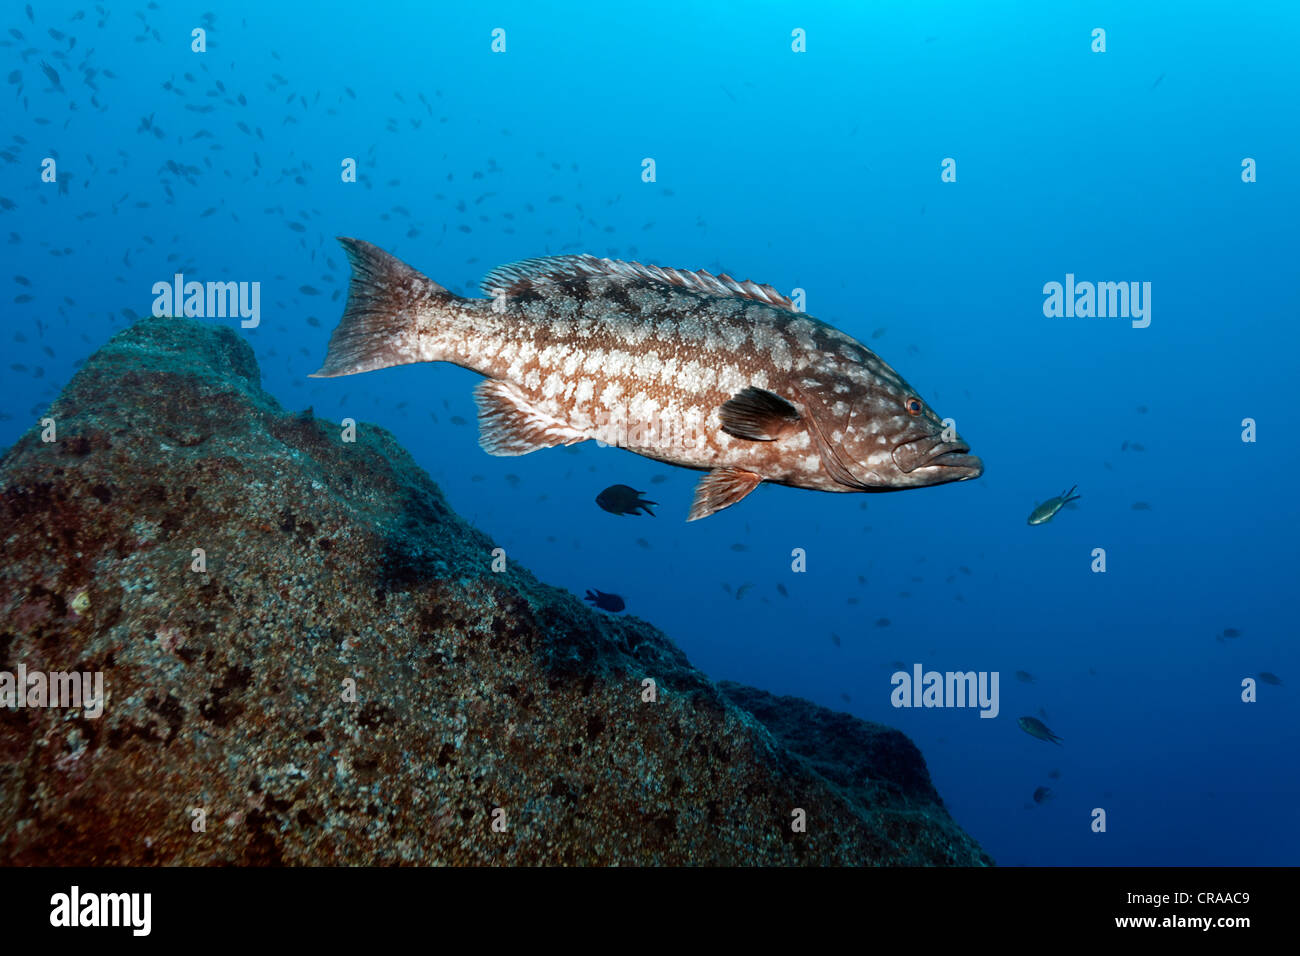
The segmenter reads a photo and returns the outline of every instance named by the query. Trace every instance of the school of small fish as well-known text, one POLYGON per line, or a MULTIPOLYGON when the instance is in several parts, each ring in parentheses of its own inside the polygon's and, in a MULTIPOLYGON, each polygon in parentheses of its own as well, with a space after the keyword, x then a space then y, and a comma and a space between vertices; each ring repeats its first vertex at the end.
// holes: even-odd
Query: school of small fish
MULTIPOLYGON (((395 239, 461 243, 465 286, 478 266, 470 244, 476 230, 544 237, 543 257, 496 268, 483 281, 484 299, 460 297, 369 243, 344 241, 353 274, 350 298, 319 375, 334 376, 416 362, 449 361, 486 375, 476 394, 482 445, 493 454, 511 455, 598 438, 664 464, 704 470, 689 516, 699 519, 734 505, 764 482, 832 492, 901 490, 973 479, 984 469, 969 447, 873 348, 881 340, 893 351, 898 333, 879 325, 870 334, 871 347, 799 311, 784 294, 769 286, 730 278, 717 263, 695 272, 641 264, 636 245, 617 235, 604 216, 622 197, 605 197, 602 209, 564 194, 584 194, 578 163, 538 153, 536 159, 557 184, 522 203, 504 198, 508 171, 490 157, 467 179, 447 172, 443 191, 377 213, 395 239), (665 448, 651 425, 662 420, 686 424, 703 438, 698 449, 665 448), (595 255, 551 255, 582 233, 595 255)), ((163 222, 174 215, 244 224, 236 206, 205 200, 208 178, 223 175, 250 193, 264 188, 278 197, 259 211, 310 269, 274 273, 277 309, 314 329, 342 296, 343 271, 327 246, 328 216, 291 191, 307 188, 320 171, 292 147, 295 127, 337 120, 361 101, 351 85, 330 91, 299 89, 273 50, 276 67, 243 88, 206 59, 158 79, 157 102, 141 106, 130 121, 156 191, 123 191, 99 206, 84 203, 91 185, 139 171, 140 160, 124 151, 98 152, 92 142, 65 156, 31 134, 67 132, 78 118, 142 99, 105 60, 96 33, 129 26, 131 44, 147 56, 170 43, 156 24, 162 8, 151 0, 128 17, 117 7, 95 3, 55 23, 26 3, 0 36, 7 63, 6 141, 0 147, 0 164, 13 169, 48 154, 60 163, 56 184, 5 187, 0 214, 41 215, 51 199, 68 203, 70 219, 90 230, 95 220, 163 222), (250 103, 283 104, 278 130, 251 120, 250 103)), ((25 265, 10 276, 13 323, 7 368, 34 400, 27 415, 38 416, 58 389, 48 372, 85 309, 78 297, 25 265)), ((125 231, 116 281, 129 290, 145 272, 200 273, 180 236, 125 231)), ((450 123, 441 89, 393 95, 395 108, 376 115, 394 145, 402 134, 450 123)), ((593 495, 599 509, 618 516, 653 516, 656 503, 629 484, 613 484, 593 495)), ((729 600, 799 601, 799 583, 721 582, 729 600)), ((17 229, 7 229, 11 260, 40 251, 59 264, 89 251, 65 243, 31 242, 17 229)), ((835 654, 891 627, 890 617, 855 614, 860 628, 828 633, 835 654)), ((311 350, 302 344, 293 355, 263 347, 258 360, 275 363, 294 389, 311 350)), ((1033 507, 1028 525, 1047 525, 1080 500, 1075 486, 1033 507)), ((98 318, 113 331, 144 314, 139 295, 126 293, 98 318)), ((438 410, 400 402, 388 412, 426 414, 435 426, 469 426, 445 399, 438 410)), ((1025 735, 1061 746, 1041 711, 1016 722, 1025 735)), ((627 609, 622 595, 591 589, 584 599, 609 614, 627 609)), ((372 143, 359 155, 362 166, 377 169, 385 144, 372 143)), ((1136 522, 1162 517, 1148 500, 1130 504, 1136 522)), ((1143 455, 1151 435, 1119 444, 1120 455, 1143 455)), ((1213 636, 1220 645, 1244 638, 1243 629, 1225 626, 1213 636)), ((1254 677, 1266 687, 1284 687, 1278 674, 1260 670, 1254 677)), ((925 577, 913 573, 904 601, 926 588, 925 577)), ((206 11, 195 22, 214 33, 222 18, 206 11)), ((975 573, 962 564, 944 582, 952 586, 975 573)), ((1016 669, 1018 683, 1042 686, 1035 675, 1016 669)), ((509 472, 500 479, 518 493, 524 480, 509 472)), ((1041 785, 1031 799, 1041 805, 1055 795, 1041 785)), ((859 574, 850 607, 868 590, 859 574)), ((380 185, 402 189, 402 179, 389 174, 380 185)), ((83 345, 102 340, 77 327, 83 345)), ((729 550, 744 555, 750 546, 737 540, 729 550)), ((363 176, 358 186, 373 191, 378 182, 363 176)))

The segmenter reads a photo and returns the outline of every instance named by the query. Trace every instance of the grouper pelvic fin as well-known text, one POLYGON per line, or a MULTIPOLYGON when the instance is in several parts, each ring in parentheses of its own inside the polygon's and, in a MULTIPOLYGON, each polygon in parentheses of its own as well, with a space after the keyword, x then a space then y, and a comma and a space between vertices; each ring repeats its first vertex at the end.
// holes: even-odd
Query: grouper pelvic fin
POLYGON ((751 386, 742 390, 721 406, 719 414, 722 430, 736 437, 754 441, 774 441, 794 431, 802 421, 799 411, 787 400, 768 390, 751 386))
POLYGON ((725 467, 712 470, 697 485, 694 499, 687 521, 693 521, 706 517, 740 501, 756 488, 763 479, 758 474, 734 467, 725 467))
POLYGON ((736 280, 725 273, 715 276, 706 271, 691 271, 596 257, 586 254, 534 258, 503 265, 489 272, 482 281, 481 289, 485 294, 494 297, 503 293, 506 297, 528 291, 544 291, 544 286, 577 279, 602 277, 629 282, 649 282, 672 286, 708 295, 749 299, 791 311, 795 309, 791 300, 773 287, 748 280, 736 280))
POLYGON ((309 377, 333 377, 430 360, 422 351, 417 319, 420 314, 456 298, 452 293, 389 253, 365 241, 338 236, 353 268, 346 309, 330 340, 325 360, 321 368, 309 377))
POLYGON ((586 440, 588 436, 570 426, 565 422, 537 410, 515 386, 499 380, 487 379, 476 387, 475 394, 480 432, 479 443, 483 450, 495 456, 518 456, 544 448, 572 444, 586 440))

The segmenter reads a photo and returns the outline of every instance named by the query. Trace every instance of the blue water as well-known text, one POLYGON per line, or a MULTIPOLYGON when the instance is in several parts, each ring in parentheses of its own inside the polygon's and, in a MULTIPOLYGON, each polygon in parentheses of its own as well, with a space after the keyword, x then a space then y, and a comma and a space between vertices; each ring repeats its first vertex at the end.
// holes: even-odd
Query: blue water
POLYGON ((1300 664, 1292 606, 1297 576, 1296 251, 1300 5, 1260 4, 605 4, 255 3, 128 5, 37 4, 33 19, 14 1, 5 5, 0 96, 0 239, 4 244, 0 445, 26 431, 87 355, 153 304, 152 284, 173 277, 262 283, 261 325, 239 331, 257 350, 266 386, 287 407, 379 424, 395 433, 462 512, 547 582, 622 594, 628 611, 664 629, 702 670, 896 726, 915 739, 952 814, 1001 864, 1295 864, 1300 861, 1300 664), (365 237, 463 295, 495 264, 569 251, 718 271, 807 293, 807 311, 863 340, 907 377, 985 460, 986 475, 972 482, 887 495, 830 495, 769 486, 705 522, 683 523, 697 475, 593 444, 508 459, 478 449, 470 371, 422 364, 336 380, 310 380, 343 307, 348 271, 334 235, 365 237), (935 670, 1000 672, 1000 713, 891 707, 893 661, 935 670), (1151 320, 1045 317, 1043 286, 1069 274, 1086 281, 1151 282, 1151 320), (592 498, 610 483, 629 483, 660 503, 659 517, 614 518, 592 498), (1033 505, 1076 484, 1083 498, 1043 527, 1025 523, 1033 505), (1018 716, 1035 714, 1065 740, 1059 749, 1017 729, 1018 716), (1263 670, 1284 680, 1243 703, 1241 681, 1263 670), (191 52, 191 28, 208 24, 207 53, 191 52), (361 181, 341 183, 342 158, 356 158, 361 181), (43 158, 56 158, 58 182, 40 182, 43 158), (1258 182, 1242 182, 1243 158, 1256 160, 1258 182), (943 159, 956 160, 956 182, 940 181, 943 159), (791 51, 793 29, 806 30, 807 52, 791 51), (1091 571, 1094 548, 1106 549, 1106 573, 1091 571), (1244 418, 1257 421, 1257 442, 1242 442, 1244 418), (1092 832, 1093 808, 1106 810, 1106 832, 1092 832), (1106 52, 1091 51, 1095 27, 1106 29, 1106 52), (791 571, 793 549, 805 549, 807 571, 791 571), (656 182, 641 181, 645 157, 656 160, 656 182), (490 50, 496 27, 506 30, 505 53, 490 50))

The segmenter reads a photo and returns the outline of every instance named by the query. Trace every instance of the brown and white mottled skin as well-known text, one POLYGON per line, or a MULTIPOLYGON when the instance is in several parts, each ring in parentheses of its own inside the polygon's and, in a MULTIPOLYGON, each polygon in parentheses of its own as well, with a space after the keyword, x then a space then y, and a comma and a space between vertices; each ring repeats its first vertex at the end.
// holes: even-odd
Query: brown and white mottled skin
POLYGON ((979 477, 983 464, 889 365, 848 335, 794 309, 789 299, 770 287, 723 277, 578 255, 535 259, 498 268, 482 282, 491 299, 459 298, 381 249, 360 240, 341 239, 354 268, 348 304, 317 377, 329 377, 418 362, 448 361, 487 376, 477 389, 482 448, 495 455, 517 455, 545 447, 597 439, 665 463, 710 471, 700 484, 689 518, 701 518, 744 498, 761 480, 824 491, 888 491, 979 477))

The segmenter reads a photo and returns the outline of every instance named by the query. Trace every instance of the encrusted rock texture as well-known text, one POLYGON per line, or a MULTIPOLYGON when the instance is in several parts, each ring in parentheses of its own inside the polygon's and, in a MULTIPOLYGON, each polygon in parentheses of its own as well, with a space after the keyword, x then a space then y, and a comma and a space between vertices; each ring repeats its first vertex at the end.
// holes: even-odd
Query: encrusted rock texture
POLYGON ((252 350, 233 330, 180 319, 147 319, 120 333, 87 362, 51 407, 56 440, 44 441, 38 424, 0 458, 0 671, 102 671, 107 701, 99 719, 75 708, 0 708, 0 863, 15 865, 536 865, 988 865, 992 862, 945 811, 917 749, 900 733, 810 704, 706 678, 660 631, 636 618, 604 616, 514 564, 493 572, 493 542, 454 514, 435 485, 386 430, 360 423, 350 444, 337 423, 284 411, 262 388, 252 350))

